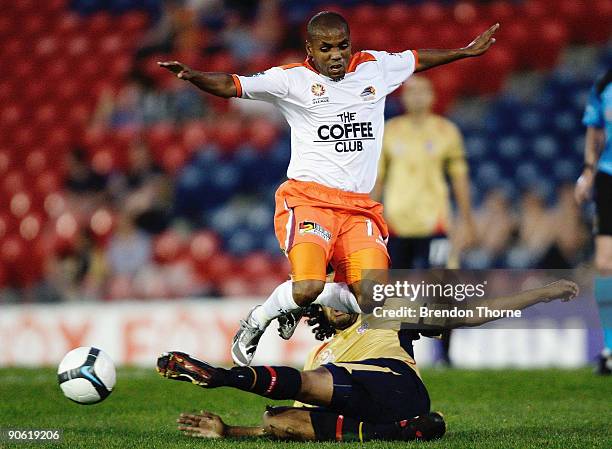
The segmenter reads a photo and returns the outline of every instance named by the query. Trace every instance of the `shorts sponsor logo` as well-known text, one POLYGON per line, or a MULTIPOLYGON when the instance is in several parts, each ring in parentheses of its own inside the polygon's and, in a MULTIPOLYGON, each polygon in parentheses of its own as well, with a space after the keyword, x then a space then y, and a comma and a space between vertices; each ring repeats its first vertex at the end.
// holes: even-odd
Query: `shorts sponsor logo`
POLYGON ((313 234, 318 236, 327 242, 331 241, 331 233, 323 227, 317 223, 310 221, 304 221, 299 223, 298 230, 300 234, 313 234))

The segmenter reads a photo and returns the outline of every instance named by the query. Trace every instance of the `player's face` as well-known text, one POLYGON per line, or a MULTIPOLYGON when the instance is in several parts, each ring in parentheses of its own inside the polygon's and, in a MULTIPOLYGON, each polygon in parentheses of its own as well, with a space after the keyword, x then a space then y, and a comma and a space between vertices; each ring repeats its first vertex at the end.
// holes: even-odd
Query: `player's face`
POLYGON ((310 37, 306 44, 306 50, 308 55, 312 60, 316 68, 320 73, 333 79, 341 79, 345 76, 351 56, 351 48, 350 37, 345 29, 330 29, 310 37))
POLYGON ((345 329, 353 324, 358 316, 357 314, 353 314, 347 313, 328 307, 323 307, 323 311, 327 320, 329 321, 330 325, 336 329, 342 330, 345 329))
POLYGON ((410 79, 405 83, 402 96, 405 109, 409 112, 416 113, 429 112, 433 106, 434 98, 433 88, 430 81, 425 78, 419 77, 415 77, 410 79))

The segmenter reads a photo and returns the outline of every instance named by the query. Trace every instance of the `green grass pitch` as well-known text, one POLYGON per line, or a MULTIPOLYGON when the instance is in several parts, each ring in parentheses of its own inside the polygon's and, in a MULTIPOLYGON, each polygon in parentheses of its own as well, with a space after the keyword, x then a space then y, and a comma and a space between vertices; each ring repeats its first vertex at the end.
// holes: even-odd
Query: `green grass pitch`
POLYGON ((441 441, 427 443, 372 442, 363 444, 353 443, 299 443, 279 442, 268 439, 223 441, 194 439, 183 436, 175 428, 175 419, 180 412, 206 409, 219 414, 230 424, 254 425, 258 423, 264 407, 273 401, 230 389, 204 390, 190 384, 165 380, 152 371, 137 369, 119 369, 116 390, 105 402, 91 406, 77 405, 64 398, 57 385, 53 369, 0 369, 0 428, 63 428, 62 444, 12 444, 0 440, 0 448, 16 447, 123 448, 192 448, 197 447, 221 449, 260 448, 318 448, 359 447, 383 449, 406 448, 608 448, 612 448, 612 378, 595 377, 589 370, 480 371, 462 370, 424 370, 423 376, 431 394, 433 409, 442 411, 446 416, 448 431, 441 441))

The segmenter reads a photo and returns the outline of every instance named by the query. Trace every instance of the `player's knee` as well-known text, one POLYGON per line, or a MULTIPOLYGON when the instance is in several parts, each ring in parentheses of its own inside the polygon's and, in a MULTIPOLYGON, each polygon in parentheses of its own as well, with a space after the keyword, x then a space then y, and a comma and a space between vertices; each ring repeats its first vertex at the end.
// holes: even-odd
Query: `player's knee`
POLYGON ((300 306, 306 306, 312 303, 320 295, 324 288, 326 282, 317 280, 305 280, 301 281, 293 282, 292 287, 292 293, 295 303, 300 306))

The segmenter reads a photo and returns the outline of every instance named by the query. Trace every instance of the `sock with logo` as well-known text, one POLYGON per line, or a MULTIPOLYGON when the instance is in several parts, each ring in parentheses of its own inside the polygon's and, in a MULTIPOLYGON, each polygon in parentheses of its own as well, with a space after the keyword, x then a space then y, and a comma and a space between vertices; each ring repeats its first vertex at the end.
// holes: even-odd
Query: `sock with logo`
POLYGON ((301 388, 301 374, 299 370, 290 367, 282 366, 256 366, 252 367, 234 367, 225 372, 226 377, 224 385, 250 392, 273 399, 295 399, 301 388))

